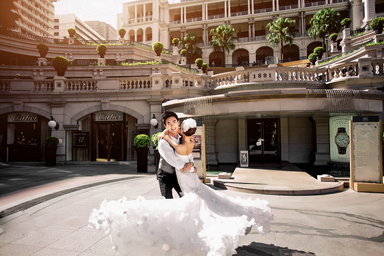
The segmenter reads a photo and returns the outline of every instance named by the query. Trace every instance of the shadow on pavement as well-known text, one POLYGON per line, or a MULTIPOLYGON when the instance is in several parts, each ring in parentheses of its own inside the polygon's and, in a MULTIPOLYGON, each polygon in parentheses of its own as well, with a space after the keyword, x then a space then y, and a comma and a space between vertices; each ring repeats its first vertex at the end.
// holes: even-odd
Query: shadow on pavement
POLYGON ((288 247, 282 247, 276 246, 272 244, 266 244, 254 242, 253 242, 249 245, 236 248, 237 254, 233 255, 236 256, 270 256, 315 256, 316 254, 311 252, 307 252, 286 248, 288 247))

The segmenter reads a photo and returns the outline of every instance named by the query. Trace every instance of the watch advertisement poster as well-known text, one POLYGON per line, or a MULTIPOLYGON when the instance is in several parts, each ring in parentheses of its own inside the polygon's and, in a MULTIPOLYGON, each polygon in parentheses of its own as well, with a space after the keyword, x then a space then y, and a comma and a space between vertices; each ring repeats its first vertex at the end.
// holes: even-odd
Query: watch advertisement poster
POLYGON ((349 121, 351 120, 351 116, 336 116, 330 117, 329 124, 329 128, 330 150, 330 160, 333 162, 350 162, 350 132, 349 121))

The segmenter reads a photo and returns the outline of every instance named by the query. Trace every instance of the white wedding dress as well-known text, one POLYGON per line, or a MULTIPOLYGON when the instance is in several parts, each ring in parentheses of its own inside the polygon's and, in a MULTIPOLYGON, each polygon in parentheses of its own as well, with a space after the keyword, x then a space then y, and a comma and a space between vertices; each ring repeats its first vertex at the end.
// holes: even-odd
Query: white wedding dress
MULTIPOLYGON (((270 222, 273 217, 267 201, 258 199, 254 200, 229 197, 204 185, 195 173, 183 172, 176 170, 178 181, 184 194, 183 198, 173 199, 145 200, 141 195, 135 200, 129 201, 124 198, 117 201, 103 201, 99 210, 94 209, 89 219, 89 226, 110 234, 114 249, 121 255, 137 255, 144 256, 149 255, 192 256, 200 256, 204 255, 215 256, 231 255, 235 253, 238 246, 240 237, 245 235, 251 227, 256 228, 259 233, 265 233, 269 231, 270 222)), ((190 156, 177 155, 183 162, 190 162, 190 156)))

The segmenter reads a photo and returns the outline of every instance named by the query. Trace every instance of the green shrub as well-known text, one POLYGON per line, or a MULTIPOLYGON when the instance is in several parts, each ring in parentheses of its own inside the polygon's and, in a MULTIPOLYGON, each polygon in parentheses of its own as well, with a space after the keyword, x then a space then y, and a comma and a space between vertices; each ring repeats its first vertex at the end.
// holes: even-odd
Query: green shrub
POLYGON ((57 137, 50 136, 46 138, 45 139, 45 146, 48 147, 56 147, 58 145, 59 141, 57 137))
POLYGON ((202 58, 197 58, 195 61, 195 63, 199 69, 200 69, 202 65, 204 62, 202 58))
POLYGON ((118 31, 119 34, 121 38, 124 38, 125 34, 126 34, 126 30, 124 28, 120 28, 118 31))
POLYGON ((156 149, 158 149, 158 135, 159 135, 163 132, 159 132, 157 133, 152 135, 151 140, 156 149))
POLYGON ((180 53, 182 56, 186 56, 187 52, 187 50, 186 49, 182 49, 180 52, 180 53))
POLYGON ((180 39, 179 38, 175 38, 172 40, 172 44, 174 44, 175 46, 179 46, 178 45, 180 41, 180 39))
POLYGON ((72 28, 70 28, 67 30, 70 36, 70 37, 74 37, 76 33, 76 30, 72 28))
POLYGON ((372 21, 370 24, 371 29, 373 29, 373 30, 378 27, 382 27, 384 23, 384 19, 383 17, 379 17, 377 18, 376 18, 373 20, 372 21))
POLYGON ((41 43, 37 45, 37 48, 39 52, 41 57, 45 58, 46 55, 49 49, 50 48, 46 45, 41 43))
POLYGON ((208 68, 208 64, 207 63, 203 63, 202 65, 202 69, 205 70, 208 68))
POLYGON ((308 60, 312 62, 315 61, 316 61, 317 57, 315 53, 311 53, 310 55, 309 53, 308 60))
POLYGON ((152 46, 152 49, 156 52, 159 57, 164 47, 162 43, 160 42, 154 42, 152 46))
POLYGON ((145 134, 141 134, 137 135, 134 139, 134 145, 138 148, 144 148, 149 146, 150 140, 149 136, 145 134))
POLYGON ((351 19, 349 18, 345 18, 339 23, 343 26, 349 26, 351 23, 351 19))
POLYGON ((316 47, 313 51, 313 53, 314 53, 319 56, 320 55, 322 55, 325 51, 325 49, 323 47, 319 46, 320 47, 316 47))
POLYGON ((104 58, 104 56, 107 51, 107 46, 104 44, 101 44, 97 45, 96 49, 99 54, 101 58, 104 58))
POLYGON ((52 61, 52 66, 57 67, 63 67, 67 68, 69 66, 69 62, 68 59, 62 56, 56 56, 52 61))
POLYGON ((338 38, 338 34, 336 33, 334 33, 330 35, 329 38, 331 41, 335 42, 337 39, 338 38))

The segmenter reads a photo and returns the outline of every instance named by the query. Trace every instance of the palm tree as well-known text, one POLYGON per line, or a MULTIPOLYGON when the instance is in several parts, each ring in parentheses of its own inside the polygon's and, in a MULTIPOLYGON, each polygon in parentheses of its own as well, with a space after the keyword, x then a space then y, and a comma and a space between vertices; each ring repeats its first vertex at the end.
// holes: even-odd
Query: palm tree
POLYGON ((223 24, 223 25, 219 26, 216 28, 211 30, 210 33, 212 36, 211 44, 214 46, 214 50, 223 52, 224 56, 224 67, 225 65, 225 50, 227 50, 229 54, 229 50, 235 49, 235 45, 233 42, 234 40, 238 40, 238 37, 235 37, 234 34, 235 30, 231 25, 227 25, 223 24))
POLYGON ((196 45, 201 41, 194 33, 190 34, 187 33, 184 37, 182 41, 184 47, 187 51, 186 58, 187 58, 187 62, 191 68, 192 61, 193 63, 195 59, 198 58, 202 57, 202 52, 201 48, 196 45))
POLYGON ((340 13, 331 8, 327 9, 323 9, 317 12, 310 20, 311 28, 308 29, 308 36, 311 38, 318 38, 318 37, 322 39, 322 47, 325 48, 325 40, 326 36, 331 34, 334 33, 338 33, 340 29, 341 25, 340 24, 340 13))
POLYGON ((292 32, 290 28, 291 26, 295 25, 296 21, 289 18, 280 17, 273 21, 267 24, 266 28, 268 28, 270 32, 267 36, 267 39, 270 45, 275 46, 280 43, 281 50, 280 55, 281 60, 283 60, 283 50, 284 42, 289 44, 289 46, 291 46, 293 41, 293 34, 289 33, 292 32))

